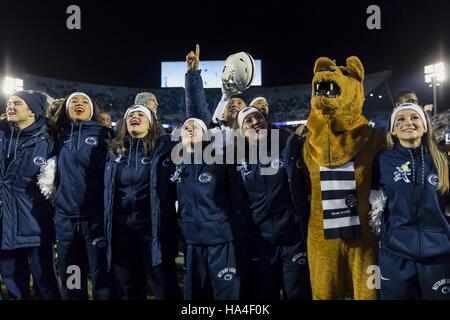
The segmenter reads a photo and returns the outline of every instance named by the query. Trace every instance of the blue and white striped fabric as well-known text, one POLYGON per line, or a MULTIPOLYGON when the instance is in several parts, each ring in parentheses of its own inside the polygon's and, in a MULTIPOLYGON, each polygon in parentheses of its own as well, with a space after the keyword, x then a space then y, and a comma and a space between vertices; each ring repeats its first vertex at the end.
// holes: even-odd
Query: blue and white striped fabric
POLYGON ((360 222, 359 215, 357 209, 358 200, 356 190, 354 162, 350 162, 343 166, 335 168, 320 167, 320 174, 323 214, 324 218, 324 235, 325 239, 330 239, 351 238, 361 233, 360 222))

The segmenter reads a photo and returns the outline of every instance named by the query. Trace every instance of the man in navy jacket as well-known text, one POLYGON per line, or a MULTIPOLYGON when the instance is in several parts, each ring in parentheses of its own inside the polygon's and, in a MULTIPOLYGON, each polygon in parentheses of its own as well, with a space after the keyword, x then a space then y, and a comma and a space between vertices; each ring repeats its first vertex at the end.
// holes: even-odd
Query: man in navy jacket
POLYGON ((59 299, 60 295, 53 267, 52 247, 54 239, 53 209, 47 200, 42 196, 36 183, 40 168, 52 154, 52 141, 48 133, 45 120, 41 115, 46 103, 46 98, 38 92, 28 91, 19 91, 9 97, 6 112, 9 125, 7 132, 0 131, 0 142, 1 208, 0 212, 1 222, 0 227, 1 231, 0 270, 2 279, 8 290, 10 299, 29 299, 30 267, 37 289, 38 297, 42 299, 59 299))

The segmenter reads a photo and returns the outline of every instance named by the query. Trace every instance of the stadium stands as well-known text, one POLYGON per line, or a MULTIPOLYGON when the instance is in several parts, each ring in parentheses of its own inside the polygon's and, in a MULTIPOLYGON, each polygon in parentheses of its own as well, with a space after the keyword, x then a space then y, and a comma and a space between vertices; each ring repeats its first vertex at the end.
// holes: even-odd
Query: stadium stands
MULTIPOLYGON (((143 91, 153 92, 157 97, 159 103, 158 115, 162 122, 177 125, 183 121, 185 105, 183 88, 152 89, 144 88, 129 88, 76 82, 43 77, 30 74, 23 75, 25 89, 31 89, 44 92, 53 98, 65 97, 75 91, 82 91, 93 97, 101 108, 110 113, 114 121, 122 117, 125 109, 132 104, 137 93, 143 91)), ((251 87, 241 97, 248 102, 256 96, 265 96, 270 104, 270 119, 275 122, 279 122, 295 120, 306 120, 309 114, 309 108, 311 87, 310 83, 301 85, 281 87, 251 87)), ((365 80, 366 102, 363 113, 369 118, 380 113, 389 112, 392 107, 392 102, 389 98, 389 91, 385 83, 391 76, 391 71, 383 71, 381 72, 367 75, 365 80)), ((206 98, 212 111, 221 97, 221 89, 206 89, 206 98)))

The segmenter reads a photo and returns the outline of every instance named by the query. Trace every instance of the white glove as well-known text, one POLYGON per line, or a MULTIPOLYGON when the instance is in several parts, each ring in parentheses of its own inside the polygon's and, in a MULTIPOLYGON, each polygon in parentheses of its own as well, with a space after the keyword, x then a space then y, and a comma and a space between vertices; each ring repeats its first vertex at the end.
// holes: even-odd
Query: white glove
POLYGON ((226 94, 222 88, 222 93, 223 93, 222 97, 217 106, 212 118, 213 123, 217 123, 216 124, 223 120, 223 113, 227 104, 229 100, 227 93, 226 94))

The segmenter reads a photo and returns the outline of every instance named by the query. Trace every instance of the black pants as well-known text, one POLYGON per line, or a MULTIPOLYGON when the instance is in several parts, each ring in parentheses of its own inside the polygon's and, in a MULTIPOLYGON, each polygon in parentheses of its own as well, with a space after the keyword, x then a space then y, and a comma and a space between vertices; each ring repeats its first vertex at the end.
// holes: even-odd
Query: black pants
POLYGON ((51 240, 43 238, 39 247, 10 250, 4 250, 0 251, 0 273, 3 281, 8 291, 9 299, 18 300, 25 300, 30 298, 30 269, 35 283, 37 298, 43 300, 60 300, 60 293, 55 275, 53 261, 52 244, 51 240))
POLYGON ((383 300, 450 300, 450 257, 447 257, 446 261, 432 261, 425 263, 417 262, 400 257, 384 250, 379 250, 379 263, 381 274, 381 287, 380 298, 383 300))
POLYGON ((151 255, 151 241, 139 236, 133 236, 113 232, 112 247, 112 267, 120 297, 125 300, 145 300, 147 296, 147 284, 148 280, 157 300, 176 300, 181 299, 181 292, 177 282, 176 265, 174 259, 170 261, 166 261, 155 267, 152 266, 151 255))
POLYGON ((310 300, 312 297, 309 275, 308 263, 306 253, 300 241, 284 245, 277 245, 270 243, 258 236, 254 236, 251 240, 250 257, 247 273, 247 279, 246 298, 260 300, 279 300, 281 290, 285 300, 310 300))
POLYGON ((72 219, 66 218, 60 215, 57 210, 55 222, 58 260, 58 270, 63 292, 63 299, 78 300, 87 299, 87 276, 90 275, 92 284, 93 298, 97 300, 106 300, 111 298, 111 291, 112 279, 111 274, 107 271, 106 242, 104 234, 104 223, 102 215, 94 218, 72 219))

